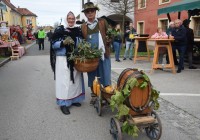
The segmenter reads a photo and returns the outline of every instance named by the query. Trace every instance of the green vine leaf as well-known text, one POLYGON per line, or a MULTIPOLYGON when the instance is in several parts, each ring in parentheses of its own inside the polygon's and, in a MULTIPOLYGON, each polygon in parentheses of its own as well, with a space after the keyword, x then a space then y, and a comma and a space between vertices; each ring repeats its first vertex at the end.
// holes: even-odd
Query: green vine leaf
MULTIPOLYGON (((154 87, 148 84, 151 84, 149 79, 147 75, 143 73, 143 81, 139 84, 138 80, 136 78, 132 77, 130 77, 126 83, 126 85, 122 88, 124 89, 119 90, 115 90, 115 94, 111 96, 110 106, 113 112, 115 108, 117 109, 117 113, 116 117, 119 119, 123 116, 127 118, 130 117, 129 110, 130 112, 130 108, 126 106, 125 101, 130 96, 131 92, 131 90, 135 87, 140 87, 138 88, 142 89, 146 88, 149 85, 151 88, 151 94, 150 101, 154 103, 150 106, 154 106, 153 107, 156 111, 159 107, 160 106, 158 101, 159 95, 159 91, 158 91, 153 88, 154 87)), ((122 126, 122 132, 132 136, 134 137, 138 136, 138 134, 139 130, 137 126, 133 124, 131 124, 127 121, 125 121, 122 126)))
POLYGON ((143 74, 143 78, 148 82, 150 81, 149 77, 145 74, 143 74))
POLYGON ((115 94, 111 96, 110 106, 113 112, 114 110, 114 109, 118 107, 118 105, 123 104, 124 100, 125 100, 123 94, 117 90, 115 90, 115 94))
POLYGON ((126 105, 122 104, 121 103, 118 107, 118 112, 117 117, 120 118, 123 116, 128 114, 130 110, 126 105))
POLYGON ((125 87, 122 91, 125 96, 126 97, 130 95, 130 93, 129 86, 125 86, 125 87))
POLYGON ((154 106, 154 110, 158 110, 160 106, 158 101, 159 95, 160 92, 156 90, 153 88, 152 87, 151 96, 151 101, 153 101, 154 106))
POLYGON ((136 88, 139 84, 138 80, 135 78, 130 78, 130 82, 129 80, 130 83, 129 84, 131 88, 131 89, 136 86, 136 88))
POLYGON ((131 136, 135 137, 139 136, 138 135, 139 130, 137 126, 133 124, 129 124, 128 121, 125 121, 122 126, 122 132, 125 133, 126 133, 131 136))
POLYGON ((145 81, 143 81, 140 86, 141 89, 143 89, 147 87, 148 83, 145 81))

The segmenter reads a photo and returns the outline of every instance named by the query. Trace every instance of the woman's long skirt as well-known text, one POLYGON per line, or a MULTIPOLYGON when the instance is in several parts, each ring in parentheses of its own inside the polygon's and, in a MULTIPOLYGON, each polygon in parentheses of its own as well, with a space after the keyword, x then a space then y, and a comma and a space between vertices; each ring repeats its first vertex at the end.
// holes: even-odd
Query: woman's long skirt
POLYGON ((85 98, 85 91, 84 82, 83 73, 76 71, 76 69, 75 68, 73 73, 74 75, 74 83, 71 81, 70 76, 70 71, 68 67, 67 66, 66 56, 57 56, 56 59, 56 92, 57 104, 60 106, 71 106, 72 103, 82 102, 85 98))

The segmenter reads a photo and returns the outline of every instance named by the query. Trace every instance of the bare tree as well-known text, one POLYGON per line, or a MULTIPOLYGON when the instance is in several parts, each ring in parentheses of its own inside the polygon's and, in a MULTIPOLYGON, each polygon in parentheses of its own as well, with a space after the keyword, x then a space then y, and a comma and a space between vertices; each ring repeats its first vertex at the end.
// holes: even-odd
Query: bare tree
POLYGON ((117 14, 122 15, 123 19, 122 20, 122 31, 124 31, 125 18, 128 13, 132 13, 134 12, 135 0, 100 0, 99 3, 106 8, 106 10, 113 14, 117 14))

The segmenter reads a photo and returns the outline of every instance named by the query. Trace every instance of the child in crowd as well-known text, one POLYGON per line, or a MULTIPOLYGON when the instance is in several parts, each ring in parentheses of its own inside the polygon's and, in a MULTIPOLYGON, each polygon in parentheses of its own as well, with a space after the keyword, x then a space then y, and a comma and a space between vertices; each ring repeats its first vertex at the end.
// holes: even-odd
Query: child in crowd
MULTIPOLYGON (((162 30, 163 29, 159 27, 158 26, 157 31, 153 36, 152 34, 151 38, 158 39, 167 39, 168 37, 168 36, 165 31, 164 33, 162 30)), ((159 50, 159 59, 158 60, 159 64, 162 64, 163 62, 163 57, 166 52, 166 48, 165 47, 159 48, 158 52, 159 50)))

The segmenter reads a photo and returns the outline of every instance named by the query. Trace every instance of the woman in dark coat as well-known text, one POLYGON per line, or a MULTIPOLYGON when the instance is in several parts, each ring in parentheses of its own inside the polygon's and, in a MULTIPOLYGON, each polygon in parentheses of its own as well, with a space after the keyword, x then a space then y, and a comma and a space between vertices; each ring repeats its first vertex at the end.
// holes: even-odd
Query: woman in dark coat
POLYGON ((51 50, 51 61, 52 67, 55 73, 56 85, 56 93, 57 103, 60 107, 61 111, 66 115, 70 114, 70 113, 69 109, 71 105, 77 106, 77 107, 81 106, 80 102, 82 102, 85 98, 85 91, 83 75, 82 73, 77 71, 74 67, 74 63, 73 60, 69 60, 70 54, 74 52, 73 51, 76 47, 77 49, 78 42, 81 37, 81 32, 79 28, 74 26, 75 22, 75 17, 73 13, 69 12, 66 19, 68 24, 66 30, 63 26, 59 26, 57 29, 56 28, 52 37, 51 50), (74 45, 69 45, 67 40, 66 37, 70 37, 74 43, 74 45))

